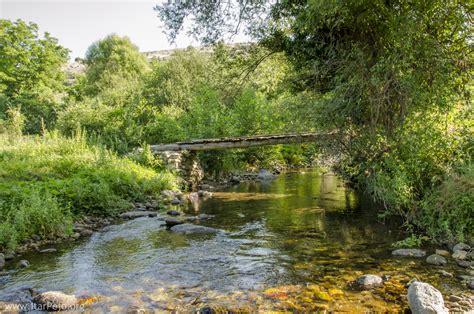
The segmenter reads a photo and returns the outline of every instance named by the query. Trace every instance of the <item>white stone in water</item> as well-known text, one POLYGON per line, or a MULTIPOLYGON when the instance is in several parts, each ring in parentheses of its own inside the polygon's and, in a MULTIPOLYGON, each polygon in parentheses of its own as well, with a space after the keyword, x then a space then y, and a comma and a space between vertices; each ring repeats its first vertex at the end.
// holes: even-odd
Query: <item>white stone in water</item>
POLYGON ((44 309, 48 311, 60 311, 69 310, 79 306, 79 301, 77 297, 73 295, 68 295, 62 292, 58 291, 48 291, 38 295, 33 298, 33 302, 39 305, 44 309))
POLYGON ((444 305, 444 300, 442 294, 437 289, 430 285, 430 284, 418 281, 414 281, 410 286, 408 290, 407 296, 408 300, 408 304, 413 314, 448 314, 448 310, 444 305))
POLYGON ((374 275, 370 274, 366 274, 357 278, 356 283, 360 286, 364 288, 370 288, 382 285, 382 283, 383 281, 381 277, 374 275))

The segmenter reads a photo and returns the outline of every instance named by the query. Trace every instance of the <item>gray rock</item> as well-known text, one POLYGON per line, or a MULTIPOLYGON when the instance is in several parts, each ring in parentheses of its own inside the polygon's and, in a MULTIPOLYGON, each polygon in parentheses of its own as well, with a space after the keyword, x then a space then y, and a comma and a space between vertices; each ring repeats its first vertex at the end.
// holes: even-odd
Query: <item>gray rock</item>
POLYGON ((422 250, 418 249, 399 249, 392 251, 392 253, 393 256, 406 257, 424 257, 426 254, 426 252, 422 250))
POLYGON ((465 260, 467 258, 468 254, 469 253, 463 250, 454 250, 454 253, 452 254, 452 258, 461 260, 465 260))
POLYGON ((357 278, 356 282, 359 286, 363 288, 368 289, 379 286, 383 284, 383 280, 381 277, 374 275, 370 274, 366 274, 357 278))
POLYGON ((39 305, 48 311, 61 311, 70 310, 75 308, 79 306, 79 300, 76 296, 64 294, 63 292, 57 291, 48 291, 50 292, 45 292, 38 295, 33 298, 33 302, 39 305))
POLYGON ((30 266, 30 265, 29 261, 25 260, 20 260, 17 265, 18 265, 18 267, 22 268, 26 268, 30 266))
POLYGON ((447 259, 442 256, 437 254, 433 254, 429 256, 428 256, 426 260, 427 263, 430 264, 438 266, 443 266, 447 264, 447 259))
POLYGON ((214 216, 215 215, 201 214, 196 217, 199 220, 205 220, 212 219, 214 216))
POLYGON ((166 218, 165 221, 167 227, 172 227, 176 225, 183 224, 183 221, 182 221, 178 219, 173 217, 168 217, 170 218, 166 218))
POLYGON ((261 169, 258 174, 257 177, 258 180, 266 181, 271 180, 276 178, 276 176, 274 175, 269 171, 265 169, 261 169))
POLYGON ((4 269, 3 268, 5 265, 5 255, 2 253, 0 253, 0 269, 4 269))
POLYGON ((474 279, 470 279, 472 280, 467 281, 467 285, 469 289, 474 290, 474 279))
POLYGON ((443 277, 449 278, 454 276, 453 275, 453 274, 448 272, 444 270, 440 270, 438 273, 443 277))
POLYGON ((57 252, 57 249, 53 248, 46 248, 48 249, 44 249, 39 252, 41 253, 50 253, 57 252))
POLYGON ((174 232, 184 234, 216 234, 220 232, 220 230, 208 227, 197 225, 190 224, 184 223, 186 224, 181 224, 171 227, 170 231, 171 230, 174 232))
POLYGON ((80 236, 85 237, 91 236, 94 233, 93 230, 87 229, 83 229, 79 231, 80 236))
POLYGON ((168 210, 166 213, 171 216, 178 216, 182 214, 178 211, 174 210, 168 210))
POLYGON ((158 213, 157 212, 149 211, 129 211, 131 212, 126 212, 120 215, 121 218, 126 219, 133 219, 143 217, 156 217, 158 213))
POLYGON ((474 262, 472 261, 460 260, 456 260, 457 265, 464 268, 468 268, 474 265, 474 262))
POLYGON ((468 251, 470 250, 470 246, 464 243, 461 242, 457 244, 453 247, 452 251, 455 252, 458 250, 468 251))
POLYGON ((408 300, 408 304, 413 314, 448 314, 448 310, 444 305, 444 300, 442 295, 437 289, 430 285, 430 284, 418 281, 415 281, 409 286, 407 296, 408 300))

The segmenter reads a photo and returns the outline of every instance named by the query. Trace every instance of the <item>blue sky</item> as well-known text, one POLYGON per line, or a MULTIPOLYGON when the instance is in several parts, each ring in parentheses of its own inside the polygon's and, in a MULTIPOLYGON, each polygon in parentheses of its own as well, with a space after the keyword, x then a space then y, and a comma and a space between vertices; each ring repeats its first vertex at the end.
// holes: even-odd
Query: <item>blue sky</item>
MULTIPOLYGON (((71 59, 78 57, 83 57, 88 46, 95 41, 100 39, 111 33, 115 33, 122 36, 127 36, 143 51, 150 51, 174 48, 181 48, 189 46, 198 46, 196 42, 183 33, 173 45, 168 42, 160 27, 161 22, 152 7, 161 1, 142 0, 134 1, 110 1, 103 0, 99 1, 83 0, 51 0, 47 1, 41 0, 0 0, 0 18, 13 20, 20 19, 37 23, 41 33, 47 31, 54 37, 59 39, 60 44, 71 50, 71 59)), ((245 36, 236 36, 234 42, 248 41, 245 36)))

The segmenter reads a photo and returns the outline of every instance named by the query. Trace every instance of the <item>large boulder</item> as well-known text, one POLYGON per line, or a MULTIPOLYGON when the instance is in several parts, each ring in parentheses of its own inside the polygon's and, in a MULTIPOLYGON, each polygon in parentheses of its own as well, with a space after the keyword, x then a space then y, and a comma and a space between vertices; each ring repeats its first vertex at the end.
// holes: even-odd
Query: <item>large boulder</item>
POLYGON ((426 260, 427 263, 430 264, 437 266, 443 266, 447 264, 447 260, 443 256, 436 254, 431 254, 433 255, 428 256, 426 260))
POLYGON ((407 296, 408 300, 408 304, 413 314, 448 314, 448 310, 444 305, 444 300, 442 294, 435 288, 429 284, 424 282, 414 281, 410 286, 408 290, 407 296))
POLYGON ((197 225, 196 225, 185 223, 186 224, 182 224, 176 225, 170 228, 170 230, 177 233, 186 234, 216 234, 220 232, 220 230, 208 227, 197 225))
POLYGON ((426 254, 426 252, 422 250, 418 249, 399 249, 392 251, 392 253, 393 256, 406 257, 424 257, 426 254))
POLYGON ((3 253, 0 253, 0 271, 5 265, 5 257, 3 253))
POLYGON ((70 310, 79 307, 79 300, 76 296, 64 294, 63 292, 57 291, 49 291, 40 294, 34 297, 33 300, 34 303, 41 306, 43 310, 50 311, 61 311, 70 310))
POLYGON ((383 284, 383 280, 381 277, 374 275, 370 274, 366 274, 357 278, 356 283, 356 284, 362 288, 367 289, 373 288, 379 286, 383 284))

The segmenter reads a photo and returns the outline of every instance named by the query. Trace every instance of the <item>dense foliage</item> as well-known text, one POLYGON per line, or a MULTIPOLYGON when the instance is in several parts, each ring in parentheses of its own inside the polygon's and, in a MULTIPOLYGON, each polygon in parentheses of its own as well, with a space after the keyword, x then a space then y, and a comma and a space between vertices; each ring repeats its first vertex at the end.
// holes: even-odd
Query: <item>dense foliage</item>
POLYGON ((164 172, 158 173, 153 169, 142 166, 131 160, 117 157, 114 153, 103 148, 91 146, 86 141, 83 135, 79 134, 72 138, 65 138, 55 132, 47 133, 42 136, 23 136, 10 132, 0 135, 0 248, 13 248, 21 241, 33 235, 47 238, 66 235, 71 231, 73 217, 84 215, 108 215, 122 211, 131 207, 131 202, 143 200, 148 197, 156 197, 161 190, 175 187, 175 180, 171 174, 164 172))
POLYGON ((38 25, 31 23, 26 23, 20 20, 13 22, 6 20, 0 20, 0 119, 3 118, 8 109, 20 108, 21 112, 27 117, 28 122, 25 126, 25 132, 37 133, 45 126, 49 126, 53 124, 60 106, 60 93, 64 91, 66 77, 62 69, 68 58, 68 50, 60 46, 56 40, 47 33, 40 39, 38 32, 38 25))
POLYGON ((164 3, 155 7, 167 27, 170 38, 174 39, 189 18, 193 21, 189 31, 204 42, 213 42, 239 27, 254 35, 257 40, 270 51, 284 53, 295 70, 290 81, 293 93, 301 92, 314 94, 318 101, 305 103, 316 112, 312 125, 329 130, 339 129, 338 145, 328 148, 331 154, 337 154, 341 157, 336 165, 340 172, 373 194, 389 211, 401 214, 413 225, 424 229, 434 238, 461 239, 465 236, 472 237, 473 210, 466 210, 464 214, 458 214, 465 208, 472 208, 474 193, 471 185, 464 186, 463 192, 450 198, 451 205, 434 204, 439 198, 440 189, 446 189, 455 178, 466 176, 464 169, 472 169, 472 108, 470 90, 472 86, 472 22, 469 1, 382 1, 376 0, 322 1, 307 1, 249 2, 233 1, 219 5, 209 5, 202 2, 164 3), (434 220, 426 213, 433 212, 428 206, 442 207, 434 220), (222 16, 236 14, 239 18, 222 23, 222 16))

